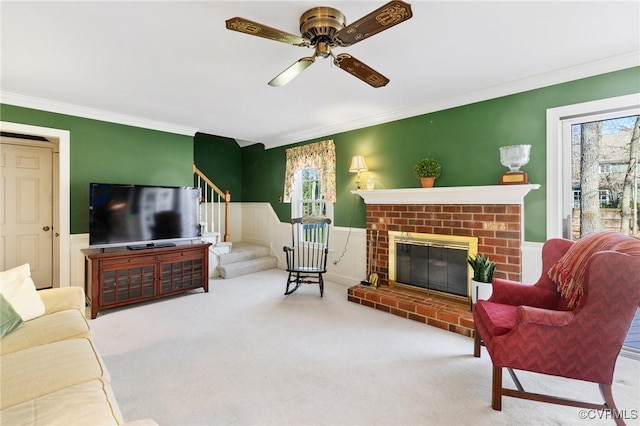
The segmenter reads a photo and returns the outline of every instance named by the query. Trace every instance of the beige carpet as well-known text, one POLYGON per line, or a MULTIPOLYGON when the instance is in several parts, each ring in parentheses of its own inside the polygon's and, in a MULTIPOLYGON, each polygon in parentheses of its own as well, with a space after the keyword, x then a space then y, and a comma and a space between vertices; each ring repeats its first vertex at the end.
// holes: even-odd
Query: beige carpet
MULTIPOLYGON (((290 296, 283 296, 286 274, 276 269, 238 278, 210 280, 210 293, 198 292, 149 303, 105 311, 91 322, 96 344, 111 374, 114 391, 126 421, 151 417, 161 425, 510 425, 520 424, 541 425, 613 425, 613 420, 599 420, 598 413, 589 413, 594 419, 580 420, 580 409, 533 402, 504 397, 502 413, 490 408, 491 364, 486 351, 480 360, 472 356, 472 339, 351 303, 346 300, 346 287, 331 283, 325 283, 325 298, 320 298, 317 286, 304 286, 290 296)), ((640 361, 622 357, 618 360, 613 391, 619 408, 627 410, 629 417, 640 408, 640 361)), ((533 392, 555 392, 574 398, 601 401, 597 385, 522 372, 519 376, 526 389, 533 392)), ((636 417, 627 421, 629 425, 640 424, 636 417)), ((505 371, 504 384, 513 385, 505 371)))

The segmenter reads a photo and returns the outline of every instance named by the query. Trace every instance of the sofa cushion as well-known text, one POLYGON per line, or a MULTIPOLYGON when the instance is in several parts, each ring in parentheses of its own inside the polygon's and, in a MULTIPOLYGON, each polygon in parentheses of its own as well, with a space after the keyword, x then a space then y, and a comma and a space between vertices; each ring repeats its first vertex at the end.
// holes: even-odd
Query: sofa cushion
POLYGON ((124 423, 122 417, 109 385, 102 380, 95 379, 49 393, 2 410, 1 414, 2 424, 13 425, 23 424, 42 425, 115 425, 124 423))
POLYGON ((491 336, 497 336, 505 334, 515 327, 516 321, 517 306, 491 302, 481 300, 474 306, 474 317, 477 317, 487 328, 491 336))
POLYGON ((4 409, 74 385, 97 379, 101 379, 109 382, 110 378, 102 362, 91 341, 85 337, 46 344, 3 355, 0 360, 0 374, 3 391, 0 396, 0 409, 4 409), (5 393, 4 389, 11 390, 5 393))
POLYGON ((0 342, 0 354, 6 354, 32 347, 46 344, 72 338, 90 337, 90 330, 86 319, 82 313, 77 309, 71 309, 46 315, 33 319, 24 323, 22 327, 11 334, 3 338, 0 342))
POLYGON ((35 285, 31 278, 29 263, 8 270, 0 272, 0 292, 12 306, 15 311, 20 315, 24 322, 44 314, 45 310, 44 304, 37 292, 35 285))
POLYGON ((23 323, 22 319, 18 313, 14 310, 10 303, 6 300, 2 294, 0 294, 0 338, 3 338, 7 335, 11 333, 21 326, 23 323))

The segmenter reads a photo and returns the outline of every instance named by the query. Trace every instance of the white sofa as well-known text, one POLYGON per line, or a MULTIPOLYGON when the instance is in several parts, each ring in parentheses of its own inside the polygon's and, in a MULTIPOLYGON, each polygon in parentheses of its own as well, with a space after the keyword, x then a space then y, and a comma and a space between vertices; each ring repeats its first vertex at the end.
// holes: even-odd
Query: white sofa
MULTIPOLYGON (((117 425, 125 423, 111 388, 109 374, 91 339, 90 329, 85 316, 85 299, 83 290, 77 286, 36 291, 45 311, 31 319, 27 314, 27 320, 13 319, 23 323, 0 339, 0 425, 117 425)), ((6 319, 12 308, 7 302, 7 287, 1 275, 0 280, 3 308, 3 335, 5 332, 6 319)), ((132 423, 156 425, 151 419, 132 423)), ((43 310, 39 307, 36 314, 43 310)))

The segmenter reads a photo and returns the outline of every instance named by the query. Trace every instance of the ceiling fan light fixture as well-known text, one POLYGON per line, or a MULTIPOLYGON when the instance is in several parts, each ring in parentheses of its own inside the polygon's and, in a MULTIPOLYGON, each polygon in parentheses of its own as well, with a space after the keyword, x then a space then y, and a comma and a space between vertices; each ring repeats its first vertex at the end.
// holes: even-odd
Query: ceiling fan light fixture
POLYGON ((331 46, 328 42, 321 41, 316 44, 316 56, 323 58, 325 58, 331 55, 331 46))
POLYGON ((306 57, 300 59, 277 76, 268 83, 270 86, 277 87, 284 86, 298 75, 308 67, 315 61, 315 57, 306 57))

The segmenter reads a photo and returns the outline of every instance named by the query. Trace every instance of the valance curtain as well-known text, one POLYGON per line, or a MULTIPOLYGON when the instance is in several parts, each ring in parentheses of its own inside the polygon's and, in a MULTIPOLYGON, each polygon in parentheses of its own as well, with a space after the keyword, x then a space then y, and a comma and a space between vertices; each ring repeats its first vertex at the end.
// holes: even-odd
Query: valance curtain
POLYGON ((296 173, 305 168, 316 168, 318 172, 321 182, 323 195, 326 202, 336 202, 335 167, 335 143, 331 140, 327 140, 302 146, 286 149, 286 166, 284 188, 284 202, 290 202, 292 193, 295 187, 295 177, 296 173))

